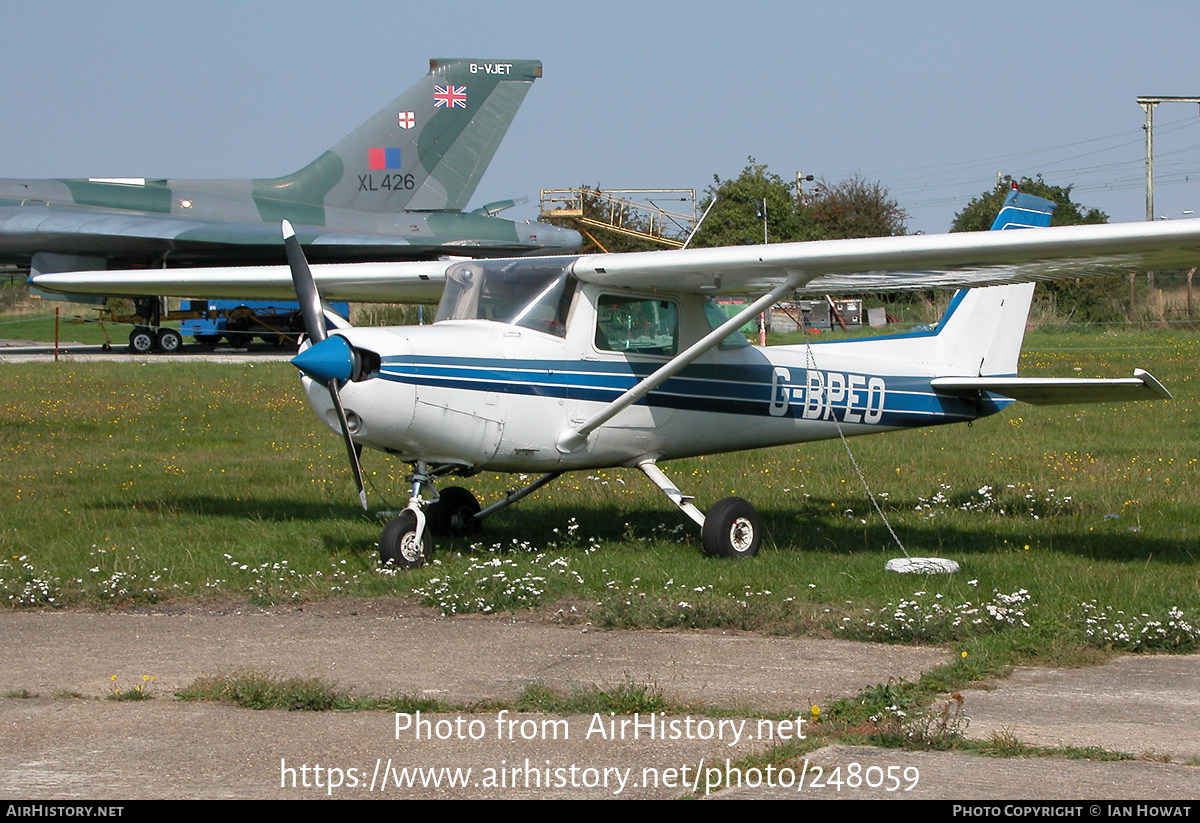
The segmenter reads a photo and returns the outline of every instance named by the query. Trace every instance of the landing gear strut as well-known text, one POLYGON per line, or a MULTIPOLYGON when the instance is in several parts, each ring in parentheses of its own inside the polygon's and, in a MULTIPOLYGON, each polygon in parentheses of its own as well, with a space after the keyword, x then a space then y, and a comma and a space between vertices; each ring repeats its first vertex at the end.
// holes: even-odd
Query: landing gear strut
POLYGON ((455 473, 473 473, 468 467, 450 464, 429 466, 423 461, 417 461, 410 479, 412 489, 407 507, 386 525, 380 538, 379 551, 381 565, 403 568, 417 567, 427 564, 433 553, 432 535, 451 536, 473 533, 479 529, 484 518, 501 509, 514 503, 560 476, 561 472, 548 473, 519 490, 509 491, 503 499, 482 510, 476 497, 467 489, 455 486, 445 488, 439 493, 432 484, 438 477, 455 473), (426 487, 434 496, 428 502, 422 494, 426 487))
POLYGON ((407 507, 385 526, 379 542, 380 561, 382 565, 406 568, 422 566, 431 558, 433 551, 432 535, 428 529, 427 517, 424 511, 425 500, 422 496, 423 487, 428 486, 433 490, 432 481, 441 472, 429 469, 424 461, 417 461, 410 479, 411 491, 407 507))
POLYGON ((729 497, 718 501, 705 516, 693 503, 694 498, 679 491, 651 458, 637 465, 678 507, 701 527, 702 543, 705 553, 715 557, 743 558, 755 556, 761 544, 763 530, 761 518, 753 506, 743 498, 729 497))

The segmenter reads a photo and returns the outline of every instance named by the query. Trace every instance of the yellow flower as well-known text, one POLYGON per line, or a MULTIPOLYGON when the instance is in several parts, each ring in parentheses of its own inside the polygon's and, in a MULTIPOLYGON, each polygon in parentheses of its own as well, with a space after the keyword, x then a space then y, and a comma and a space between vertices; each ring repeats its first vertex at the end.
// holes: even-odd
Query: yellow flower
POLYGON ((810 712, 811 716, 813 722, 819 722, 820 714, 820 709, 818 705, 815 704, 811 706, 810 712))
POLYGON ((965 659, 966 658, 968 657, 968 652, 966 651, 962 651, 961 654, 961 658, 965 659))

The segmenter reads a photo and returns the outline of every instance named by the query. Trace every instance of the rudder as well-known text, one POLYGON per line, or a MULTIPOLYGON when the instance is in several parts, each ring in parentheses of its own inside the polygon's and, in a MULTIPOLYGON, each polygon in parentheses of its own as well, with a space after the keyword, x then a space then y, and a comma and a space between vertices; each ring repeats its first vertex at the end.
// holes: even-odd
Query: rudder
MULTIPOLYGON (((958 373, 982 376, 1015 376, 1035 283, 1018 284, 961 290, 953 298, 937 329, 939 361, 950 365, 958 373)), ((1020 192, 1014 188, 1009 193, 991 228, 992 231, 1048 227, 1057 204, 1047 199, 1020 192)))
POLYGON ((297 220, 296 207, 311 209, 313 220, 300 218, 300 222, 322 226, 324 207, 383 214, 412 210, 433 211, 460 211, 467 205, 533 81, 542 75, 541 62, 534 60, 433 59, 428 74, 305 168, 284 177, 254 181, 254 193, 261 209, 264 202, 291 203, 287 213, 297 220))

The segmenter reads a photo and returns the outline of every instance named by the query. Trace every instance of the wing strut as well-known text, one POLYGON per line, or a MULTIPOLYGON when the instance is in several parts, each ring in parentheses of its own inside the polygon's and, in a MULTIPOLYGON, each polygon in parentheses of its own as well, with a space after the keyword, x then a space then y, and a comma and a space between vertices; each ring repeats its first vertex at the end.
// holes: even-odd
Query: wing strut
POLYGON ((578 427, 562 429, 556 437, 556 448, 563 454, 573 453, 584 447, 590 433, 611 419, 625 408, 634 403, 717 345, 729 335, 752 318, 775 303, 785 294, 805 284, 815 276, 804 272, 796 272, 789 275, 786 281, 746 307, 727 321, 676 356, 611 402, 578 427))

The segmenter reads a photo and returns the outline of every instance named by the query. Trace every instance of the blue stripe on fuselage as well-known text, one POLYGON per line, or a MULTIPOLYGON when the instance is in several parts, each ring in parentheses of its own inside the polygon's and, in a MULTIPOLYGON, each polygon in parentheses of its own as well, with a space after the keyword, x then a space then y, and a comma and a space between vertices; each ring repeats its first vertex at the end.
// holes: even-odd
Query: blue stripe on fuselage
MULTIPOLYGON (((774 364, 730 366, 692 364, 638 402, 651 407, 743 415, 863 423, 889 428, 911 427, 969 420, 995 413, 1009 403, 1009 399, 986 395, 978 402, 935 394, 927 377, 849 374, 822 369, 788 368, 789 380, 778 377, 774 364)), ((533 396, 604 403, 611 401, 658 367, 659 363, 514 360, 433 356, 384 357, 378 377, 390 381, 457 390, 533 396)))

